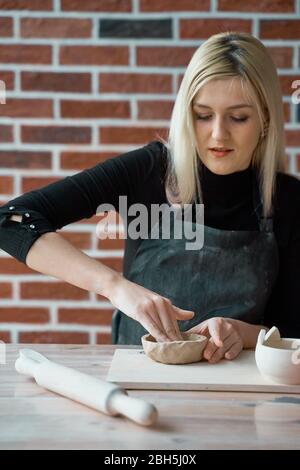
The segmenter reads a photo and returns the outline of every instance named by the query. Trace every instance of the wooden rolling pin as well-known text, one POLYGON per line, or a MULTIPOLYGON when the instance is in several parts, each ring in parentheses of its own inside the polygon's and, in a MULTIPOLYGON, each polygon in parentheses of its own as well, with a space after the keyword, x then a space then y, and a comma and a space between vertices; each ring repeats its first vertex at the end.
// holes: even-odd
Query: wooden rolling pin
POLYGON ((20 349, 19 356, 15 363, 15 368, 18 372, 32 377, 36 380, 37 384, 52 391, 112 416, 121 414, 141 425, 147 426, 155 422, 158 414, 156 408, 151 404, 142 400, 128 396, 127 392, 118 385, 104 381, 73 369, 53 362, 41 354, 31 349, 20 349))

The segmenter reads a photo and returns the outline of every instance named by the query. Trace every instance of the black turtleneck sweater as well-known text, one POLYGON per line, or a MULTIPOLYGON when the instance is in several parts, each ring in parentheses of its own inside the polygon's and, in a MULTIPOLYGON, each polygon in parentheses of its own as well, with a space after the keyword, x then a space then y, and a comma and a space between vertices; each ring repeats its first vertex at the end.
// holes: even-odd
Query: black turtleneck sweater
POLYGON ((252 184, 253 175, 251 165, 246 170, 240 171, 226 175, 219 175, 212 172, 203 164, 200 164, 200 176, 203 195, 205 224, 217 228, 227 230, 259 230, 258 221, 253 207, 252 184))
MULTIPOLYGON (((96 214, 97 208, 101 203, 110 203, 119 211, 119 195, 127 195, 127 207, 134 203, 142 203, 150 210, 150 204, 161 204, 167 202, 164 187, 164 177, 166 169, 166 155, 163 144, 156 140, 143 147, 117 156, 95 166, 34 191, 29 192, 10 201, 0 208, 0 248, 25 264, 28 251, 36 239, 44 233, 54 231, 84 218, 89 218, 96 214), (23 214, 22 223, 7 220, 13 214, 23 214)), ((276 194, 274 210, 274 231, 279 251, 280 271, 266 308, 264 323, 268 326, 277 325, 282 336, 300 337, 300 184, 298 179, 290 175, 277 173, 276 194)), ((204 216, 206 225, 223 230, 259 230, 252 199, 252 168, 226 175, 218 175, 213 173, 201 163, 201 182, 205 207, 204 216)), ((141 240, 126 238, 123 273, 126 278, 133 258, 141 240)), ((128 217, 128 223, 135 217, 128 217)))

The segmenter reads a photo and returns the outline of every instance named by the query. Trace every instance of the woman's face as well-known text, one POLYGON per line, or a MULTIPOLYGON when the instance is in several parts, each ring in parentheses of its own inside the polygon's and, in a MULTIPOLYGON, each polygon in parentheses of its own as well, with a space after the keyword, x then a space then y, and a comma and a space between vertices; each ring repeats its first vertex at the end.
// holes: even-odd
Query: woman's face
POLYGON ((198 153, 205 166, 211 171, 217 174, 224 175, 243 170, 249 166, 254 151, 260 138, 261 132, 260 124, 258 114, 253 104, 245 99, 242 87, 239 78, 228 79, 216 79, 209 82, 203 86, 193 100, 193 108, 194 122, 198 153), (232 150, 224 153, 214 153, 209 149, 216 148, 223 148, 232 150))

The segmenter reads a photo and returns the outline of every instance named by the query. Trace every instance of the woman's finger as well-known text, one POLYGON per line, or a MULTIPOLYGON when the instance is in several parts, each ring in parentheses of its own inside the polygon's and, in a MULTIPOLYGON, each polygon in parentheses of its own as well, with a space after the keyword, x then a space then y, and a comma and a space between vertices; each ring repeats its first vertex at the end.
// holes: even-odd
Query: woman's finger
POLYGON ((229 350, 225 353, 225 357, 227 360, 231 360, 238 356, 238 354, 242 351, 243 347, 241 340, 240 342, 234 343, 229 350))
POLYGON ((212 339, 213 338, 210 338, 207 343, 205 348, 203 352, 203 357, 207 360, 209 361, 212 356, 218 348, 212 339))
POLYGON ((195 314, 195 312, 189 310, 185 310, 178 307, 174 305, 172 305, 173 310, 174 308, 175 315, 177 320, 188 320, 193 318, 195 314))
POLYGON ((207 324, 208 324, 207 320, 206 320, 188 330, 187 329, 187 333, 194 333, 207 336, 209 335, 208 327, 207 324))
POLYGON ((181 337, 175 316, 172 310, 172 306, 167 300, 162 298, 158 298, 155 303, 156 315, 158 316, 163 328, 165 334, 171 341, 175 341, 181 339, 181 337))
POLYGON ((173 322, 174 328, 176 335, 177 339, 182 340, 182 335, 179 329, 179 327, 173 307, 174 307, 169 299, 166 299, 166 307, 170 317, 171 317, 173 322))
POLYGON ((157 316, 153 318, 152 317, 151 311, 145 311, 140 315, 139 320, 139 322, 150 334, 153 337, 159 342, 163 342, 170 341, 166 334, 165 333, 161 324, 157 323, 157 316))
POLYGON ((231 324, 224 318, 216 317, 218 318, 211 318, 208 322, 208 326, 210 334, 215 343, 218 347, 222 347, 224 342, 231 334, 233 330, 233 328, 231 324))
POLYGON ((216 352, 212 355, 210 360, 213 364, 225 357, 226 352, 230 350, 234 344, 242 344, 241 340, 236 332, 233 332, 224 342, 222 348, 218 348, 216 352))

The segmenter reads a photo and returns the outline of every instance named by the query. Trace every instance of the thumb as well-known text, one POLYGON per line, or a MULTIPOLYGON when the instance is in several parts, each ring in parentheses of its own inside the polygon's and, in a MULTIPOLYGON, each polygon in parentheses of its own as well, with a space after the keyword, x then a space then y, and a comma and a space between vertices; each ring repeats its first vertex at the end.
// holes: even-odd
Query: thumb
POLYGON ((223 346, 223 342, 221 334, 221 325, 213 319, 212 319, 208 322, 208 326, 209 332, 213 341, 217 347, 221 347, 223 346))
POLYGON ((182 320, 189 319, 193 318, 195 313, 193 311, 181 309, 175 306, 173 306, 175 313, 176 318, 177 320, 184 319, 182 320))
POLYGON ((207 321, 204 321, 200 323, 188 330, 187 331, 187 332, 192 333, 194 333, 207 336, 208 337, 210 337, 210 335, 207 324, 207 321))
POLYGON ((223 346, 223 342, 220 337, 221 336, 215 336, 217 335, 213 336, 212 337, 212 338, 216 346, 221 347, 223 346))

